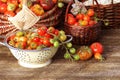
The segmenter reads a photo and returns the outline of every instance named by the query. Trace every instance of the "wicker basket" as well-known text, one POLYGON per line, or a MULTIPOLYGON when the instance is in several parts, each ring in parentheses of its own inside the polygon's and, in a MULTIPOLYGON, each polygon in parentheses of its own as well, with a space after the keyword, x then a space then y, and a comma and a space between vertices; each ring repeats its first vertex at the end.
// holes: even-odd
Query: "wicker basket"
MULTIPOLYGON (((50 26, 56 26, 60 21, 60 19, 59 18, 62 13, 62 8, 58 8, 57 3, 52 9, 46 12, 45 11, 45 15, 44 13, 40 18, 40 20, 33 26, 35 27, 39 27, 41 25, 46 25, 47 27, 50 26)), ((3 35, 7 33, 12 31, 16 31, 17 30, 15 26, 14 28, 14 25, 8 21, 8 16, 6 16, 2 14, 0 14, 0 34, 4 34, 3 35)))
POLYGON ((95 41, 99 38, 101 31, 101 24, 103 23, 99 22, 92 26, 84 27, 73 25, 69 25, 67 22, 67 15, 69 11, 70 7, 72 3, 73 2, 70 2, 67 7, 66 11, 65 22, 64 24, 65 30, 66 33, 72 35, 73 37, 73 41, 72 39, 73 44, 80 45, 88 45, 95 41))
POLYGON ((111 29, 114 28, 112 29, 116 28, 120 28, 120 21, 119 23, 120 19, 120 13, 119 15, 120 11, 120 3, 114 3, 114 0, 111 0, 111 4, 107 5, 105 5, 99 4, 97 0, 93 0, 93 1, 93 5, 87 7, 91 7, 94 8, 94 9, 97 13, 98 11, 100 15, 99 16, 100 19, 107 19, 109 21, 109 25, 108 26, 104 26, 101 28, 106 29, 111 29), (94 4, 96 1, 97 3, 97 5, 94 4))

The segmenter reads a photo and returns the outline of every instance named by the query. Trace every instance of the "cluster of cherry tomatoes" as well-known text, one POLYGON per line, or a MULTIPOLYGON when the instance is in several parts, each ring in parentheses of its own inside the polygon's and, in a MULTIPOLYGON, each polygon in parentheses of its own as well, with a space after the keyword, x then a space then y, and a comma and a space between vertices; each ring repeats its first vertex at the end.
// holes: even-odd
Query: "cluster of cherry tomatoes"
MULTIPOLYGON (((79 47, 76 51, 75 49, 71 51, 73 52, 70 51, 70 50, 65 53, 64 57, 65 59, 76 60, 84 60, 82 61, 87 60, 92 58, 93 55, 94 57, 94 58, 101 61, 105 59, 104 58, 102 55, 103 51, 103 45, 99 42, 95 42, 93 43, 89 46, 84 46, 86 45, 79 47)), ((71 43, 67 44, 68 48, 69 48, 71 44, 69 44, 71 43), (68 45, 69 45, 69 46, 68 47, 68 45)))
MULTIPOLYGON (((47 11, 53 8, 57 2, 57 0, 27 0, 27 7, 38 16, 41 16, 42 15, 47 11)), ((0 0, 0 13, 1 13, 8 16, 12 16, 12 17, 16 15, 22 8, 22 4, 23 4, 22 0, 0 0)), ((58 7, 63 7, 63 5, 60 1, 58 4, 58 7)))
POLYGON ((14 47, 27 50, 36 50, 36 49, 38 50, 42 48, 49 47, 59 47, 60 43, 64 42, 65 40, 66 42, 67 36, 66 37, 65 32, 62 30, 55 29, 54 27, 50 27, 48 28, 45 26, 41 26, 41 27, 37 29, 37 32, 29 31, 19 31, 14 34, 8 38, 8 44, 14 47))
POLYGON ((74 16, 73 14, 69 13, 68 12, 67 19, 67 23, 70 25, 83 26, 91 26, 95 24, 96 24, 96 20, 94 18, 95 13, 93 9, 88 9, 86 13, 85 14, 81 13, 78 13, 78 14, 74 16))

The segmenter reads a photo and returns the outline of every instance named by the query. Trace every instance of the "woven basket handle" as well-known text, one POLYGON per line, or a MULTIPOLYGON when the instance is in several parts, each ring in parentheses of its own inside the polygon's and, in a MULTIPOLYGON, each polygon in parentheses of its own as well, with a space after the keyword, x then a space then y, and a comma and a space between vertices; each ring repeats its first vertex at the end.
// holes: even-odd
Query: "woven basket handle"
POLYGON ((66 9, 65 18, 65 22, 67 22, 67 15, 70 7, 73 2, 73 0, 71 0, 68 4, 66 9))
POLYGON ((98 7, 97 7, 99 11, 98 12, 99 17, 100 15, 100 6, 97 0, 93 0, 93 8, 95 6, 94 1, 98 7))

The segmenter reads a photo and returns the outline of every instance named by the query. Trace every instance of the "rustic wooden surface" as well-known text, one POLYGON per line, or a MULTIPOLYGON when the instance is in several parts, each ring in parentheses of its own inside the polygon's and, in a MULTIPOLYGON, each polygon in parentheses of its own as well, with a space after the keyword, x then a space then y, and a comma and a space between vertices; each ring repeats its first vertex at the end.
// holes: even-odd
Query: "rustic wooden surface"
POLYGON ((22 67, 18 64, 16 59, 12 56, 8 48, 4 46, 0 45, 0 80, 120 80, 120 30, 116 29, 112 30, 106 30, 102 32, 101 36, 100 41, 104 46, 104 53, 103 53, 106 58, 106 60, 102 62, 100 62, 96 60, 93 58, 87 61, 70 62, 70 61, 63 59, 63 52, 61 52, 61 50, 58 51, 54 57, 53 60, 52 64, 51 64, 48 66, 42 68, 36 69, 31 69, 22 67))

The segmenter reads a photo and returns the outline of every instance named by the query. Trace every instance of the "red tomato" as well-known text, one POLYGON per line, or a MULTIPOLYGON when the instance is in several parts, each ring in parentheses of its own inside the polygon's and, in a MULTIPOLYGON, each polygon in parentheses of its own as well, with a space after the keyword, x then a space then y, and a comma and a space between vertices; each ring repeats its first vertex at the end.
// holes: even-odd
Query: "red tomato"
POLYGON ((89 23, 89 25, 94 25, 96 22, 92 20, 90 20, 89 23))
POLYGON ((90 9, 87 11, 87 15, 90 16, 94 16, 94 12, 95 13, 93 9, 90 9))
POLYGON ((78 26, 79 26, 79 22, 76 22, 75 25, 78 26))
POLYGON ((44 38, 43 43, 44 45, 48 47, 51 46, 50 39, 48 38, 44 38))
POLYGON ((103 50, 103 45, 102 44, 98 42, 95 42, 91 44, 90 47, 91 48, 93 53, 96 54, 94 53, 98 53, 102 54, 103 50))
POLYGON ((37 31, 40 36, 44 36, 47 30, 47 27, 45 26, 41 26, 43 27, 40 27, 37 31))
POLYGON ((40 38, 39 37, 35 37, 35 39, 34 37, 32 41, 35 42, 39 42, 40 40, 40 38))
POLYGON ((67 13, 67 17, 70 18, 72 17, 73 18, 75 17, 73 15, 69 13, 68 15, 67 13))
POLYGON ((7 11, 3 14, 11 17, 15 16, 15 13, 13 11, 7 11))
POLYGON ((55 33, 53 34, 58 35, 59 34, 59 30, 57 29, 55 29, 55 33))
POLYGON ((73 25, 76 23, 76 19, 73 17, 74 18, 71 17, 69 18, 68 19, 68 24, 73 25))
POLYGON ((84 15, 83 20, 88 21, 90 21, 90 17, 88 15, 84 15))
POLYGON ((55 5, 57 2, 57 0, 52 0, 55 5))
POLYGON ((7 4, 3 3, 0 5, 0 13, 5 13, 7 10, 7 4))
POLYGON ((76 17, 76 19, 81 20, 83 19, 84 15, 82 14, 77 14, 76 17))
POLYGON ((45 33, 45 37, 47 38, 51 38, 53 36, 49 35, 51 34, 45 33))
POLYGON ((14 40, 14 39, 16 35, 12 35, 11 37, 10 35, 10 40, 14 40))

